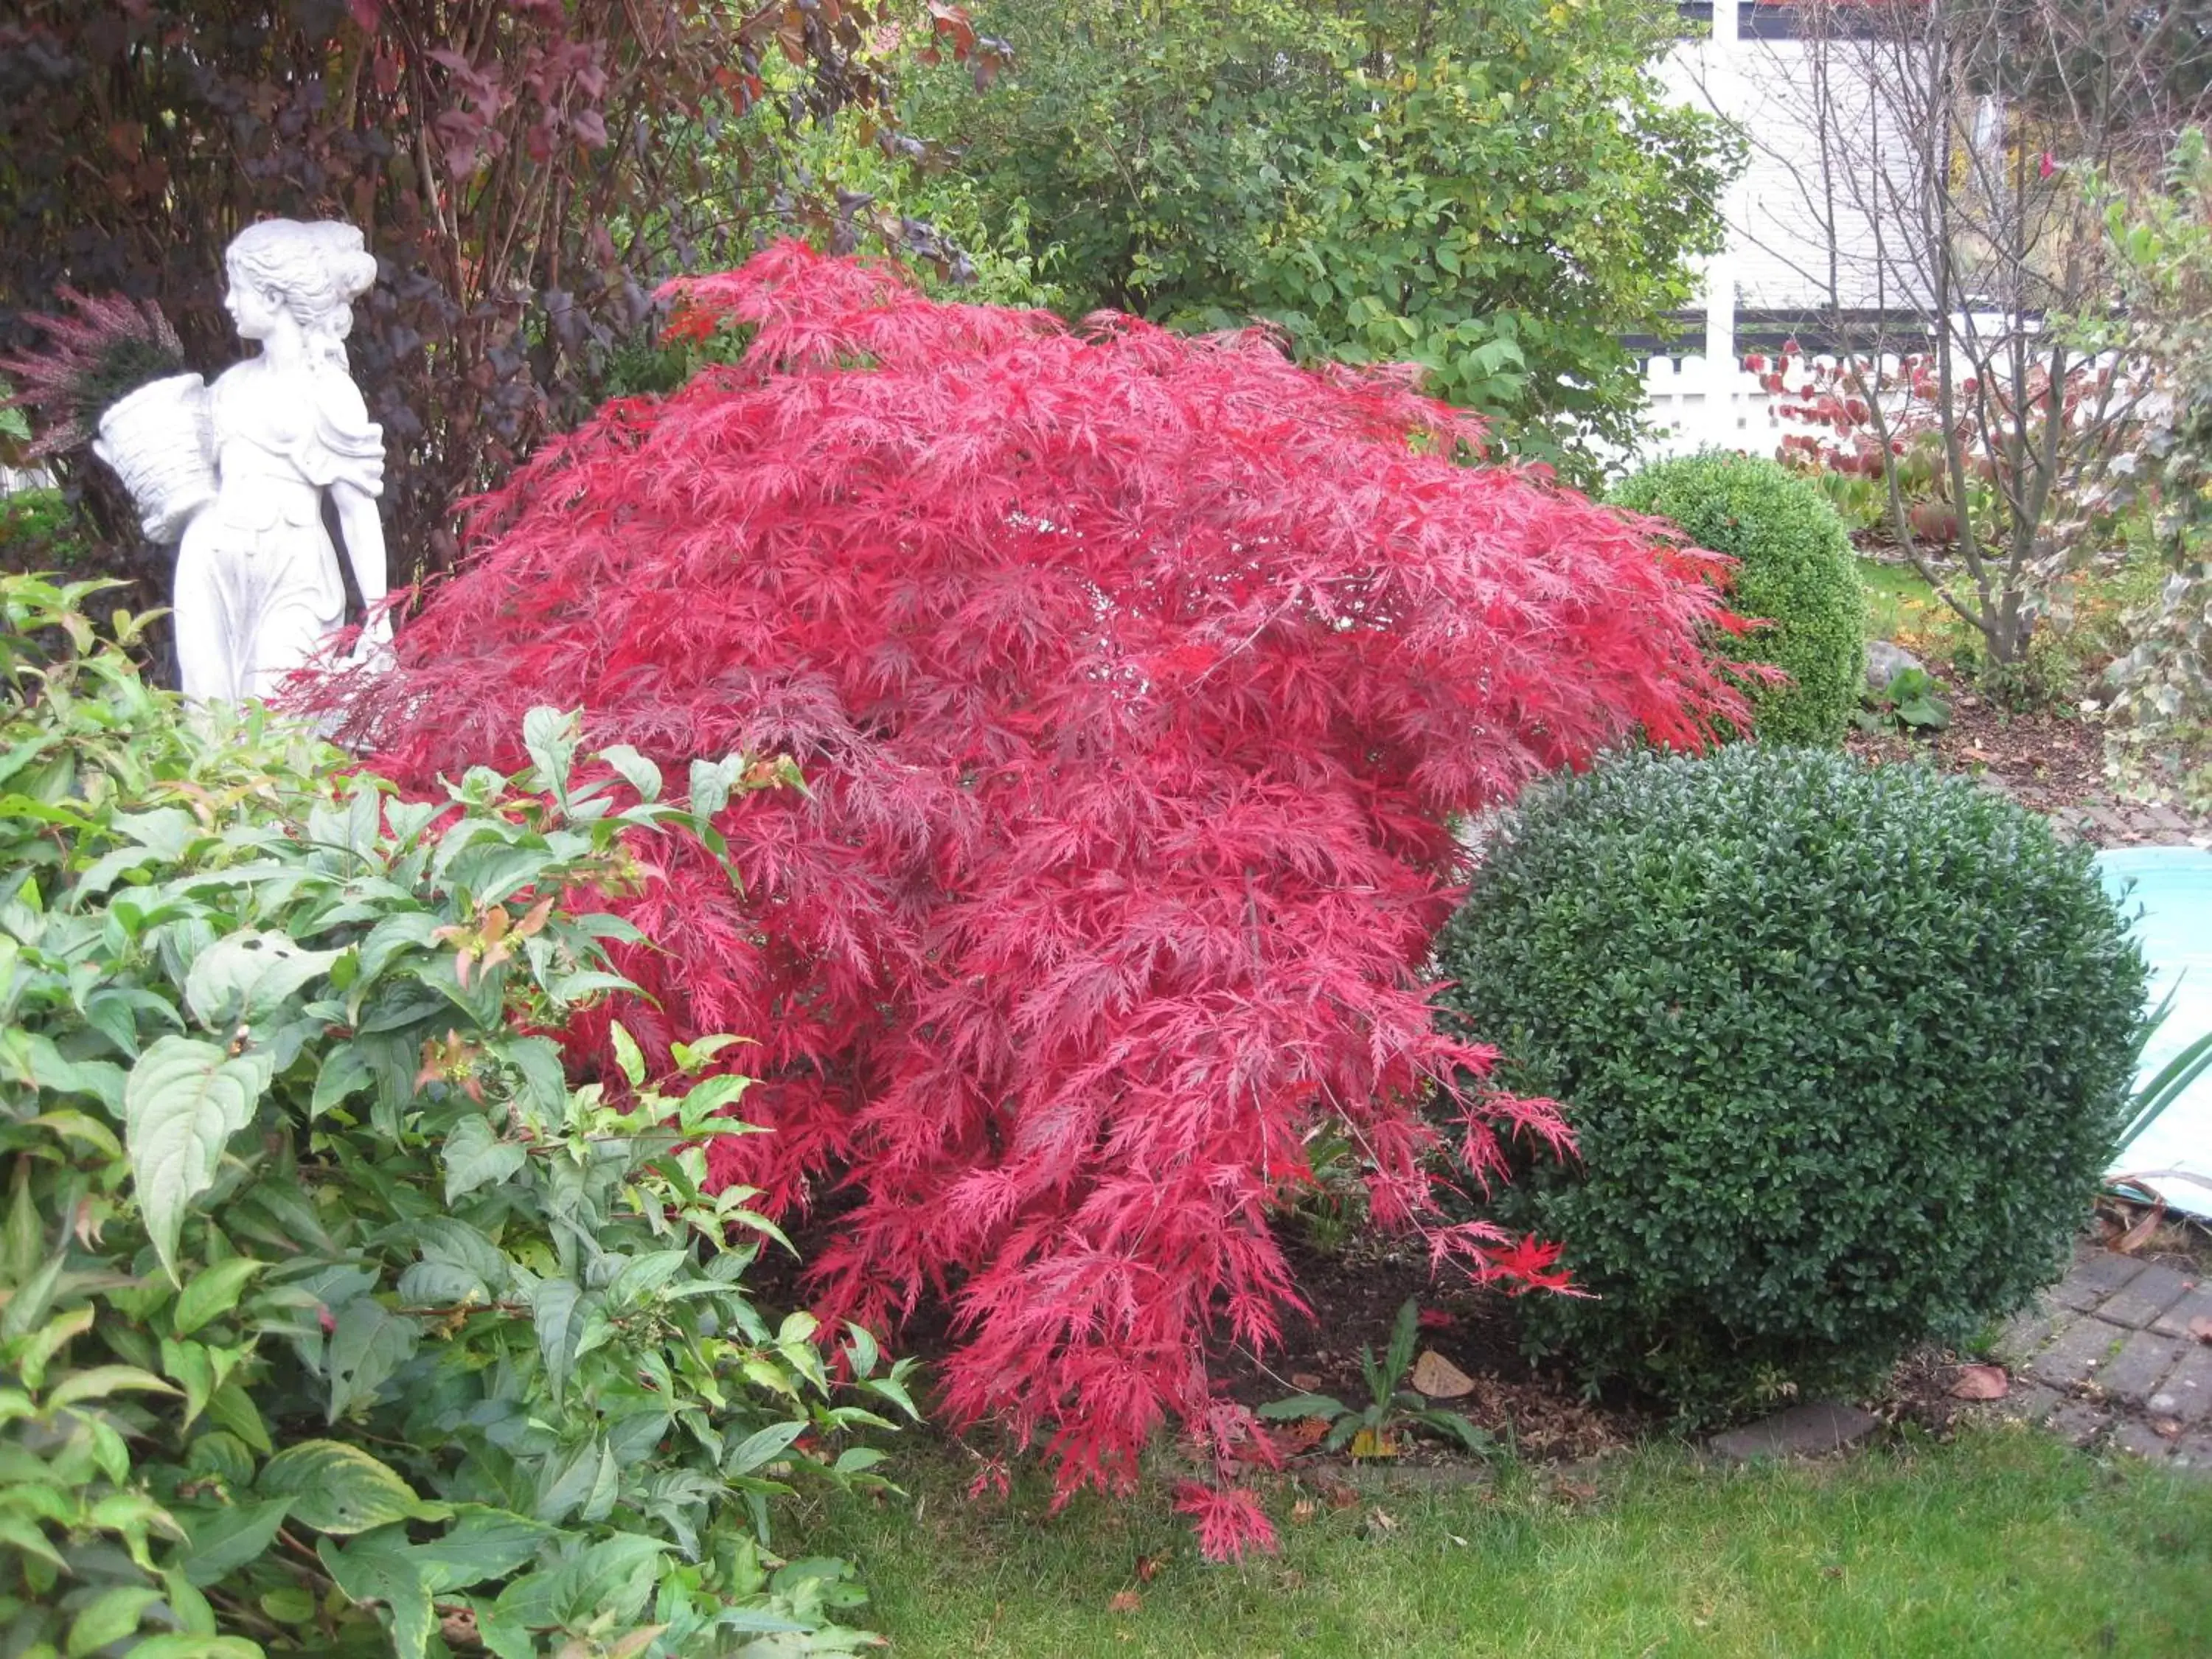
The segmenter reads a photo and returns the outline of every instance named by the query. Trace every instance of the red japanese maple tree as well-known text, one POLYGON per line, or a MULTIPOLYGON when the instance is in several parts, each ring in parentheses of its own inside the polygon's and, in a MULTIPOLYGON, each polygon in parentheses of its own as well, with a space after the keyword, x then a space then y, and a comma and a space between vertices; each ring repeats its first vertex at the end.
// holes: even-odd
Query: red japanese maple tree
MULTIPOLYGON (((943 1365, 944 1410, 1048 1442, 1063 1486, 1126 1485, 1146 1437, 1178 1419, 1224 1468, 1269 1452, 1249 1416, 1212 1398, 1202 1349, 1211 1328, 1265 1345, 1297 1295, 1267 1216, 1308 1176, 1307 1131, 1340 1118, 1364 1150, 1376 1217, 1414 1224, 1479 1276, 1553 1282, 1547 1250, 1431 1218, 1430 1097, 1491 1058, 1433 1027, 1423 967, 1462 862, 1452 823, 1631 733, 1693 746, 1713 714, 1743 712, 1699 647, 1719 611, 1717 567, 1530 471, 1461 465, 1478 424, 1413 391, 1411 370, 1297 368, 1261 334, 1190 339, 1117 315, 1071 328, 1048 314, 932 302, 895 270, 781 245, 733 272, 680 283, 691 326, 731 320, 755 330, 744 356, 662 400, 615 403, 477 507, 477 551, 401 636, 398 672, 356 693, 350 729, 403 776, 520 760, 516 737, 532 705, 581 708, 589 736, 672 765, 735 750, 793 757, 808 788, 745 794, 720 817, 742 890, 705 860, 668 853, 629 910, 659 947, 623 959, 659 1008, 622 1012, 651 1038, 719 1030, 753 1035, 746 1113, 776 1133, 715 1142, 715 1170, 782 1210, 818 1200, 836 1218, 811 1281, 825 1313, 895 1323, 926 1297, 950 1297, 960 1343, 943 1365)), ((1492 1171, 1499 1133, 1562 1134, 1551 1105, 1479 1094, 1455 1108, 1467 1163, 1492 1171)), ((1212 1551, 1268 1541, 1263 1513, 1220 1482, 1182 1493, 1212 1551)))

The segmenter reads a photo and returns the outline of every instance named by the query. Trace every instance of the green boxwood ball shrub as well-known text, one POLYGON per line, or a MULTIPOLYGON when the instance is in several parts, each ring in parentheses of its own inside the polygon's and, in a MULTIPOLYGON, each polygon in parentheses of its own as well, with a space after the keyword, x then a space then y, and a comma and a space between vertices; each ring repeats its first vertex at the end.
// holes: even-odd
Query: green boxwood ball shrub
POLYGON ((1607 498, 1614 505, 1671 520, 1693 544, 1740 560, 1730 604, 1741 615, 1767 620, 1773 626, 1726 639, 1728 654, 1739 659, 1771 664, 1792 676, 1791 684, 1750 688, 1754 735, 1768 742, 1839 745, 1863 692, 1865 609, 1863 595, 1844 522, 1814 486, 1770 460, 1714 453, 1659 463, 1626 479, 1607 498))
POLYGON ((2085 848, 2057 842, 2045 820, 1976 786, 1917 768, 1869 768, 1840 754, 1735 744, 1704 760, 1640 754, 1531 788, 1492 845, 1468 898, 1437 943, 1446 1018, 1504 1050, 1498 1084, 1565 1102, 1579 1158, 1516 1148, 1514 1179, 1492 1198, 1493 1218, 1565 1245, 1564 1261, 1595 1299, 1524 1297, 1524 1334, 1534 1354, 1568 1356, 1589 1381, 1625 1377, 1702 1420, 1771 1401, 1789 1384, 1808 1392, 1870 1383, 1916 1342, 1959 1340, 2019 1307, 2060 1272, 2121 1124, 2147 971, 2085 848))

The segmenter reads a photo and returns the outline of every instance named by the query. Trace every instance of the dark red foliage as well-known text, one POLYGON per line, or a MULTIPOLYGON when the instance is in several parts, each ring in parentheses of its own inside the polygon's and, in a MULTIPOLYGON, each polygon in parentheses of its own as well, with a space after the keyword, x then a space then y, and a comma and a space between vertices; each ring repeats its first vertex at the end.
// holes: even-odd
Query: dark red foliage
MULTIPOLYGON (((1296 1294, 1267 1215, 1309 1174, 1303 1137, 1340 1116, 1369 1160, 1374 1212, 1389 1224, 1431 1214, 1425 1100, 1458 1067, 1489 1060, 1433 1029, 1423 969, 1462 861, 1451 823, 1640 728, 1664 744, 1698 744, 1713 713, 1742 714, 1698 648, 1717 608, 1716 560, 1674 550, 1536 473, 1454 465, 1479 428, 1392 370, 1302 371, 1259 334, 1192 340, 1117 316, 1073 331, 1047 314, 931 303, 892 270, 784 246, 683 289, 689 306, 757 329, 746 358, 659 402, 623 402, 542 455, 477 513, 479 550, 401 638, 399 672, 359 693, 351 730, 404 777, 520 758, 516 736, 532 704, 582 708, 595 741, 630 743, 666 767, 737 749, 795 757, 811 787, 745 795, 721 819, 742 883, 675 853, 629 909, 663 951, 624 959, 665 1012, 653 1035, 725 1030, 758 1037, 746 1112, 778 1133, 716 1142, 716 1170, 787 1209, 839 1189, 840 1223, 813 1280, 827 1312, 893 1323, 927 1295, 951 1297, 963 1340, 943 1368, 945 1409, 1048 1440, 1064 1486, 1124 1484, 1153 1430, 1178 1418, 1223 1474, 1259 1453, 1248 1426, 1212 1407, 1200 1336, 1218 1322, 1261 1345, 1296 1294)), ((1549 1102, 1469 1100, 1459 1134, 1475 1168, 1494 1169, 1499 1133, 1563 1133, 1549 1102)), ((1433 1240, 1479 1276, 1556 1277, 1544 1252, 1468 1224, 1433 1240)), ((1249 1504, 1185 1495, 1217 1547, 1260 1541, 1249 1504)))

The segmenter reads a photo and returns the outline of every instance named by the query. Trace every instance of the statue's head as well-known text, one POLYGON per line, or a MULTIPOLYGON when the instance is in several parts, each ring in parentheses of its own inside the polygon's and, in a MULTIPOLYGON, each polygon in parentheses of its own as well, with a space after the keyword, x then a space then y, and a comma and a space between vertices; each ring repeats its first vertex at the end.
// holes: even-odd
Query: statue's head
POLYGON ((352 325, 351 301, 374 283, 377 266, 356 227, 337 222, 306 222, 276 218, 255 223, 232 240, 225 260, 232 289, 228 305, 243 337, 264 338, 280 312, 295 322, 317 355, 342 367, 344 362, 343 343, 352 325))

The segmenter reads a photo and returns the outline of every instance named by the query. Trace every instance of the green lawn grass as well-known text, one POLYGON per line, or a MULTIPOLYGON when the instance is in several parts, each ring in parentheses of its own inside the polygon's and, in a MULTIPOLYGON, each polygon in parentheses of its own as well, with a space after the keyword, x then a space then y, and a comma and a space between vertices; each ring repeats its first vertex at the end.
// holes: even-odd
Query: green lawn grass
POLYGON ((2024 1429, 1991 1429, 1813 1466, 1701 1468, 1678 1449, 1656 1448, 1601 1468, 1595 1497, 1563 1496, 1545 1473, 1508 1470, 1493 1488, 1425 1489, 1377 1480, 1354 1507, 1291 1521, 1292 1488, 1271 1488, 1267 1504, 1285 1537, 1282 1554, 1237 1565, 1205 1565, 1158 1492, 1122 1507, 1083 1498, 1056 1516, 1032 1491, 992 1507, 967 1502, 959 1470, 927 1453, 908 1460, 908 1504, 839 1498, 808 1518, 806 1544, 857 1559, 875 1599, 861 1616, 906 1656, 1204 1659, 1536 1656, 1777 1656, 1778 1659, 2212 1654, 2212 1481, 2094 1460, 2024 1429), (1139 1558, 1158 1558, 1157 1575, 1140 1583, 1139 1558), (1115 1611, 1124 1590, 1141 1605, 1115 1611))
POLYGON ((1856 560, 1866 599, 1868 637, 1890 641, 1905 633, 1920 631, 1943 611, 1942 605, 1924 577, 1907 564, 1860 556, 1856 560))

